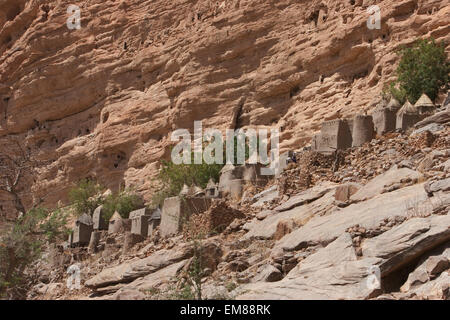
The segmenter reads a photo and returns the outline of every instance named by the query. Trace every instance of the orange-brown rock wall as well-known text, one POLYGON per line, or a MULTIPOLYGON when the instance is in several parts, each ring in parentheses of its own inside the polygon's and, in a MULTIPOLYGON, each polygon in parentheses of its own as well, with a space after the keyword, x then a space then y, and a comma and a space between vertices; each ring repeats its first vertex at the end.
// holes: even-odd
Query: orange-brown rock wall
POLYGON ((55 206, 61 200, 64 204, 70 184, 81 178, 94 177, 113 190, 123 186, 134 186, 148 200, 152 193, 152 181, 159 158, 168 156, 171 132, 178 128, 193 128, 193 120, 204 120, 204 127, 278 126, 282 129, 281 146, 285 149, 295 149, 309 143, 313 133, 318 130, 322 121, 355 114, 358 110, 373 109, 384 83, 392 79, 397 59, 395 51, 401 44, 409 44, 418 37, 432 36, 449 44, 450 8, 448 0, 357 1, 317 0, 228 0, 220 1, 198 0, 121 0, 54 1, 46 0, 2 0, 0 4, 0 149, 11 135, 19 135, 44 164, 38 168, 35 177, 23 182, 22 196, 28 206, 42 198, 44 205, 55 206), (69 30, 66 25, 67 9, 71 3, 81 7, 81 30, 69 30), (381 30, 368 30, 366 23, 368 18, 367 7, 373 4, 381 6, 381 30))

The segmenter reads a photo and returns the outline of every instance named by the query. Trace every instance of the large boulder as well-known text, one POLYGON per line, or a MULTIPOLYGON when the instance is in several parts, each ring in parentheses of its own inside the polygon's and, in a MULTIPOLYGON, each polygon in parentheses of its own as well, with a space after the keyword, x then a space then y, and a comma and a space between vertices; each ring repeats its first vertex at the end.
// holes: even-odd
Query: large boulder
POLYGON ((280 281, 283 277, 282 273, 276 268, 272 265, 268 264, 264 264, 260 269, 259 268, 257 273, 251 280, 251 282, 273 282, 280 281))
POLYGON ((360 184, 356 183, 350 183, 352 182, 344 184, 336 188, 335 194, 335 198, 337 201, 346 202, 350 200, 351 196, 355 194, 362 187, 360 184))
POLYGON ((260 299, 269 300, 290 299, 294 300, 303 299, 363 299, 371 295, 377 289, 367 285, 367 278, 370 274, 369 270, 371 265, 376 264, 380 260, 374 259, 361 261, 357 259, 350 235, 348 233, 344 233, 327 247, 308 257, 304 260, 287 275, 283 280, 272 283, 263 282, 246 285, 241 288, 242 292, 236 299, 260 299))
POLYGON ((414 128, 421 128, 425 126, 433 123, 440 124, 445 124, 449 122, 450 122, 450 108, 446 108, 445 110, 438 112, 433 115, 430 116, 415 124, 414 128))
POLYGON ((279 197, 279 193, 278 189, 276 185, 274 185, 263 191, 253 196, 251 200, 255 202, 250 206, 255 207, 263 207, 266 203, 270 203, 270 202, 279 197))
POLYGON ((284 225, 292 223, 294 228, 299 227, 307 223, 314 216, 326 214, 330 212, 335 208, 334 203, 334 189, 325 194, 321 193, 319 198, 318 193, 313 192, 314 196, 308 197, 306 194, 302 195, 302 203, 305 205, 299 205, 296 200, 295 203, 300 206, 295 206, 293 201, 287 207, 282 207, 284 211, 274 213, 267 216, 263 221, 256 220, 246 226, 249 231, 245 236, 245 239, 273 239, 280 227, 280 223, 284 225), (309 199, 310 203, 304 204, 304 199, 309 199), (284 208, 293 208, 285 211, 284 208))
POLYGON ((170 250, 164 249, 156 252, 146 258, 125 262, 117 266, 105 269, 90 279, 85 283, 86 287, 94 289, 109 286, 120 283, 126 283, 155 272, 167 266, 192 257, 193 253, 193 247, 190 245, 182 245, 178 247, 170 250))
POLYGON ((439 245, 444 243, 450 240, 450 214, 443 216, 433 216, 426 218, 413 218, 394 228, 385 232, 378 236, 371 239, 367 239, 362 245, 363 256, 375 257, 385 259, 380 265, 383 275, 388 274, 403 267, 439 245))
POLYGON ((439 191, 445 192, 450 191, 450 178, 446 178, 448 179, 437 180, 431 181, 426 183, 424 187, 427 192, 431 194, 435 193, 439 191))
POLYGON ((275 208, 276 211, 281 212, 289 210, 294 208, 314 201, 322 197, 326 193, 333 189, 337 188, 339 186, 335 183, 331 182, 323 182, 292 197, 287 201, 275 208))
POLYGON ((116 299, 122 297, 124 292, 134 291, 145 292, 155 289, 164 284, 168 283, 176 277, 186 264, 189 260, 183 260, 173 264, 157 271, 141 278, 135 280, 130 283, 125 285, 119 289, 117 291, 113 296, 112 299, 116 299))
POLYGON ((350 197, 351 200, 356 201, 361 201, 369 199, 388 190, 392 186, 396 184, 401 187, 401 184, 414 183, 420 180, 421 175, 419 172, 412 170, 408 168, 401 168, 399 169, 395 166, 383 174, 376 177, 370 181, 364 186, 358 190, 355 194, 350 197))
POLYGON ((310 245, 330 243, 338 237, 350 227, 357 224, 367 229, 376 229, 384 219, 396 216, 400 216, 407 217, 410 213, 411 208, 417 208, 419 209, 427 203, 428 197, 423 184, 419 184, 412 186, 403 188, 392 192, 379 195, 369 200, 354 204, 342 209, 337 209, 334 213, 324 216, 316 216, 310 220, 307 224, 287 235, 278 242, 276 246, 280 247, 287 251, 296 250, 310 245))
MULTIPOLYGON (((419 258, 440 245, 450 240, 450 215, 443 216, 433 216, 426 218, 414 218, 403 223, 382 234, 363 242, 363 256, 358 258, 355 251, 354 243, 350 234, 344 232, 324 248, 319 249, 307 257, 291 270, 283 280, 273 283, 256 283, 243 286, 238 295, 237 299, 366 299, 375 297, 387 288, 394 291, 398 277, 396 273, 403 270, 419 258)), ((434 284, 430 284, 422 291, 433 292, 448 292, 448 285, 443 282, 448 280, 448 273, 443 271, 434 284)), ((434 263, 429 269, 436 270, 438 264, 434 263)), ((422 277, 421 281, 427 282, 426 277, 422 277)))

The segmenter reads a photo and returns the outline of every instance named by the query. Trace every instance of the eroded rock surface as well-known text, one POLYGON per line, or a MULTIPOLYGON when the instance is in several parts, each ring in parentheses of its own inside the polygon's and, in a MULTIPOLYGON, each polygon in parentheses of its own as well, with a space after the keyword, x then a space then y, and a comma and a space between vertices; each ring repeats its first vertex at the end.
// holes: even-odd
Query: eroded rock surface
MULTIPOLYGON (((244 293, 237 297, 241 299, 362 299, 371 298, 384 287, 388 287, 392 290, 392 281, 389 276, 407 265, 413 260, 443 243, 450 241, 450 215, 425 218, 414 218, 374 238, 366 240, 363 245, 363 256, 359 260, 355 252, 352 239, 348 233, 344 233, 324 248, 309 256, 298 264, 282 281, 272 284, 251 284, 242 288, 244 293), (371 272, 372 268, 379 268, 381 277, 377 279, 371 279, 371 272)), ((448 273, 442 271, 448 269, 447 258, 443 256, 440 261, 433 264, 429 268, 442 275, 432 283, 426 284, 437 290, 447 290, 448 284, 444 285, 444 281, 448 278, 448 273)), ((418 281, 424 283, 429 280, 427 272, 421 273, 417 270, 410 275, 409 281, 414 283, 418 281)), ((416 294, 424 296, 424 292, 432 289, 424 287, 418 290, 416 294)), ((411 289, 405 285, 403 289, 411 289)))
MULTIPOLYGON (((254 126, 277 126, 282 128, 281 150, 298 149, 308 143, 323 121, 349 116, 375 107, 383 85, 393 79, 397 48, 423 36, 432 36, 449 44, 449 7, 446 1, 379 0, 382 20, 381 29, 368 30, 368 7, 374 1, 337 1, 333 0, 300 2, 292 0, 162 1, 85 2, 81 7, 81 30, 69 30, 66 25, 68 17, 67 9, 73 2, 68 0, 50 1, 4 0, 0 5, 0 144, 7 146, 8 135, 18 135, 42 163, 33 176, 22 182, 21 194, 27 207, 42 200, 42 205, 56 207, 59 201, 65 203, 70 184, 84 177, 95 178, 111 190, 133 186, 149 201, 154 187, 149 178, 156 174, 158 161, 169 156, 171 131, 181 128, 192 130, 194 120, 203 120, 203 126, 221 129, 254 126)), ((3 210, 14 211, 10 197, 0 194, 3 210)))

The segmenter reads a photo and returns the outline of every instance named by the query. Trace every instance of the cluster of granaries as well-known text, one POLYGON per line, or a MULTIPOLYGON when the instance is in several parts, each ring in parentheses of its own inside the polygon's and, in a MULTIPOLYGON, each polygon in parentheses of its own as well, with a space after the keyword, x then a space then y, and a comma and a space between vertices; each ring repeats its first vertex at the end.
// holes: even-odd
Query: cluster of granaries
POLYGON ((191 215, 207 211, 211 206, 214 200, 227 197, 238 200, 242 197, 244 184, 263 185, 267 184, 267 176, 260 175, 261 164, 247 164, 236 166, 228 164, 222 168, 219 183, 215 183, 211 178, 205 189, 203 189, 195 185, 190 186, 184 185, 179 195, 165 199, 162 209, 158 208, 152 210, 145 208, 133 211, 129 214, 129 218, 125 219, 117 212, 107 221, 102 205, 98 207, 92 215, 84 214, 78 218, 69 237, 68 246, 88 246, 94 233, 104 230, 109 234, 130 232, 145 238, 153 235, 159 225, 159 234, 163 237, 174 235, 181 231, 182 225, 191 215))
POLYGON ((361 146, 363 144, 372 140, 376 134, 382 135, 388 132, 400 131, 404 131, 413 126, 418 122, 430 115, 435 111, 435 106, 429 97, 424 93, 413 106, 408 100, 402 107, 397 100, 393 98, 387 104, 384 100, 377 106, 371 115, 363 114, 355 116, 353 119, 339 119, 323 122, 320 133, 313 137, 311 145, 312 150, 324 153, 331 152, 338 150, 361 146))
MULTIPOLYGON (((88 245, 94 231, 106 230, 110 233, 120 233, 129 232, 145 237, 151 236, 159 225, 160 236, 165 237, 174 235, 180 232, 183 222, 193 214, 204 212, 210 208, 214 199, 226 197, 236 200, 242 198, 244 186, 248 184, 263 186, 267 183, 268 176, 261 175, 262 164, 246 164, 238 166, 228 164, 223 167, 218 185, 211 179, 204 190, 194 184, 190 187, 184 185, 179 195, 165 199, 162 209, 158 208, 152 210, 144 208, 131 212, 128 219, 121 217, 116 211, 109 221, 106 221, 102 206, 98 207, 94 212, 92 216, 85 214, 78 218, 75 226, 69 238, 69 246, 83 246, 88 245)), ((435 111, 435 105, 424 93, 414 106, 408 100, 402 107, 397 100, 392 98, 388 103, 383 102, 378 105, 371 115, 358 115, 352 119, 340 119, 327 121, 322 124, 321 132, 312 139, 311 150, 325 153, 347 148, 360 146, 364 143, 372 140, 376 133, 380 135, 394 131, 404 131, 431 114, 435 111)), ((290 153, 287 153, 281 161, 289 161, 290 153)))

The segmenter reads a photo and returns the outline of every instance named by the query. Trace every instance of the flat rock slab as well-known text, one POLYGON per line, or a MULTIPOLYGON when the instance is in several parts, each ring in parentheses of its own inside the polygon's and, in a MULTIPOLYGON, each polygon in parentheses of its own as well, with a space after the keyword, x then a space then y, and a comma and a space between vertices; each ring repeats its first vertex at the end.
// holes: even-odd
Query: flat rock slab
POLYGON ((283 280, 273 283, 258 283, 246 285, 239 289, 243 292, 237 295, 237 299, 251 300, 255 299, 274 300, 288 299, 292 300, 303 299, 363 299, 371 295, 374 290, 366 284, 370 266, 379 262, 379 259, 368 259, 361 261, 357 259, 352 243, 352 239, 348 233, 344 233, 337 239, 326 247, 302 261, 300 265, 293 269, 283 280))
POLYGON ((450 241, 444 246, 448 247, 440 254, 436 255, 437 254, 431 255, 424 259, 414 271, 410 273, 407 280, 400 289, 401 292, 407 292, 414 288, 423 284, 429 281, 437 276, 441 273, 446 270, 450 267, 450 241))
POLYGON ((448 109, 435 113, 435 114, 430 116, 415 124, 414 128, 420 128, 433 123, 440 124, 444 124, 450 122, 450 108, 446 108, 448 109))
POLYGON ((188 245, 183 245, 177 249, 167 250, 166 249, 158 251, 146 258, 124 263, 114 267, 105 269, 95 276, 87 281, 86 281, 85 286, 92 289, 114 285, 120 283, 129 282, 157 271, 165 267, 191 257, 193 254, 193 248, 188 245))
POLYGON ((280 239, 276 246, 288 251, 296 250, 311 245, 330 243, 346 231, 346 229, 357 224, 361 227, 368 229, 377 228, 383 219, 395 216, 407 216, 409 211, 410 206, 418 205, 428 199, 427 193, 425 192, 423 183, 397 190, 393 192, 382 194, 369 200, 354 204, 325 216, 317 216, 313 218, 305 225, 280 239))
POLYGON ((283 277, 282 273, 276 268, 270 264, 266 264, 259 269, 257 273, 251 280, 251 282, 275 282, 281 280, 283 277))
POLYGON ((145 295, 143 292, 136 290, 120 290, 120 291, 113 295, 112 298, 114 300, 136 301, 145 299, 145 295))
POLYGON ((431 123, 413 131, 412 135, 416 135, 422 133, 426 131, 429 131, 433 133, 441 131, 445 129, 445 127, 436 123, 431 123))
POLYGON ((449 298, 448 295, 450 284, 450 272, 442 272, 439 277, 420 286, 410 291, 410 293, 415 295, 423 299, 432 300, 444 300, 449 298))
POLYGON ((335 189, 338 185, 334 183, 330 182, 324 182, 319 184, 292 197, 287 201, 274 209, 274 210, 279 212, 286 211, 291 209, 311 202, 321 197, 326 193, 333 189, 335 189))
POLYGON ((324 195, 317 200, 305 205, 294 208, 290 210, 279 212, 274 211, 274 213, 267 216, 263 221, 256 220, 248 224, 246 227, 249 231, 244 237, 246 239, 272 239, 277 231, 278 224, 282 221, 293 221, 295 225, 299 226, 303 225, 313 217, 319 214, 325 214, 331 211, 335 208, 334 203, 334 191, 329 191, 328 194, 324 195))
MULTIPOLYGON (((364 241, 363 258, 357 259, 350 234, 345 232, 327 246, 312 254, 302 261, 281 281, 274 283, 258 283, 246 285, 240 288, 237 299, 277 299, 367 299, 375 296, 380 293, 379 289, 383 287, 384 277, 397 270, 444 242, 450 240, 450 216, 445 216, 433 216, 426 218, 414 218, 374 238, 364 241), (372 278, 377 274, 373 272, 374 268, 380 270, 378 277, 372 278)), ((448 288, 448 273, 444 271, 434 283, 430 282, 419 288, 417 294, 432 296, 437 296, 448 288)))
POLYGON ((360 189, 361 189, 362 185, 355 183, 346 183, 342 185, 341 185, 336 188, 335 195, 335 200, 345 202, 351 199, 349 198, 354 194, 360 189))
POLYGON ((362 245, 363 256, 378 257, 386 260, 380 265, 382 276, 388 274, 406 265, 426 252, 445 242, 450 240, 450 215, 434 216, 426 218, 413 218, 390 230, 374 238, 365 240, 362 245))
POLYGON ((394 167, 389 170, 383 174, 376 177, 370 181, 364 186, 357 191, 350 199, 354 201, 363 201, 372 198, 377 195, 381 194, 385 188, 402 182, 403 181, 418 181, 421 176, 419 172, 412 170, 408 168, 402 168, 398 169, 394 167))
POLYGON ((250 206, 253 207, 261 207, 265 205, 265 203, 270 202, 275 199, 279 197, 279 192, 277 188, 277 186, 273 186, 256 195, 252 198, 252 200, 257 201, 250 206))
POLYGON ((446 178, 448 179, 439 180, 430 182, 425 185, 426 192, 433 193, 440 191, 445 192, 450 191, 450 178, 446 178))
POLYGON ((113 298, 120 296, 122 292, 131 291, 136 291, 143 292, 151 290, 165 283, 169 283, 178 273, 186 264, 189 260, 187 259, 173 264, 157 271, 144 277, 137 279, 130 283, 124 286, 117 291, 113 298))

